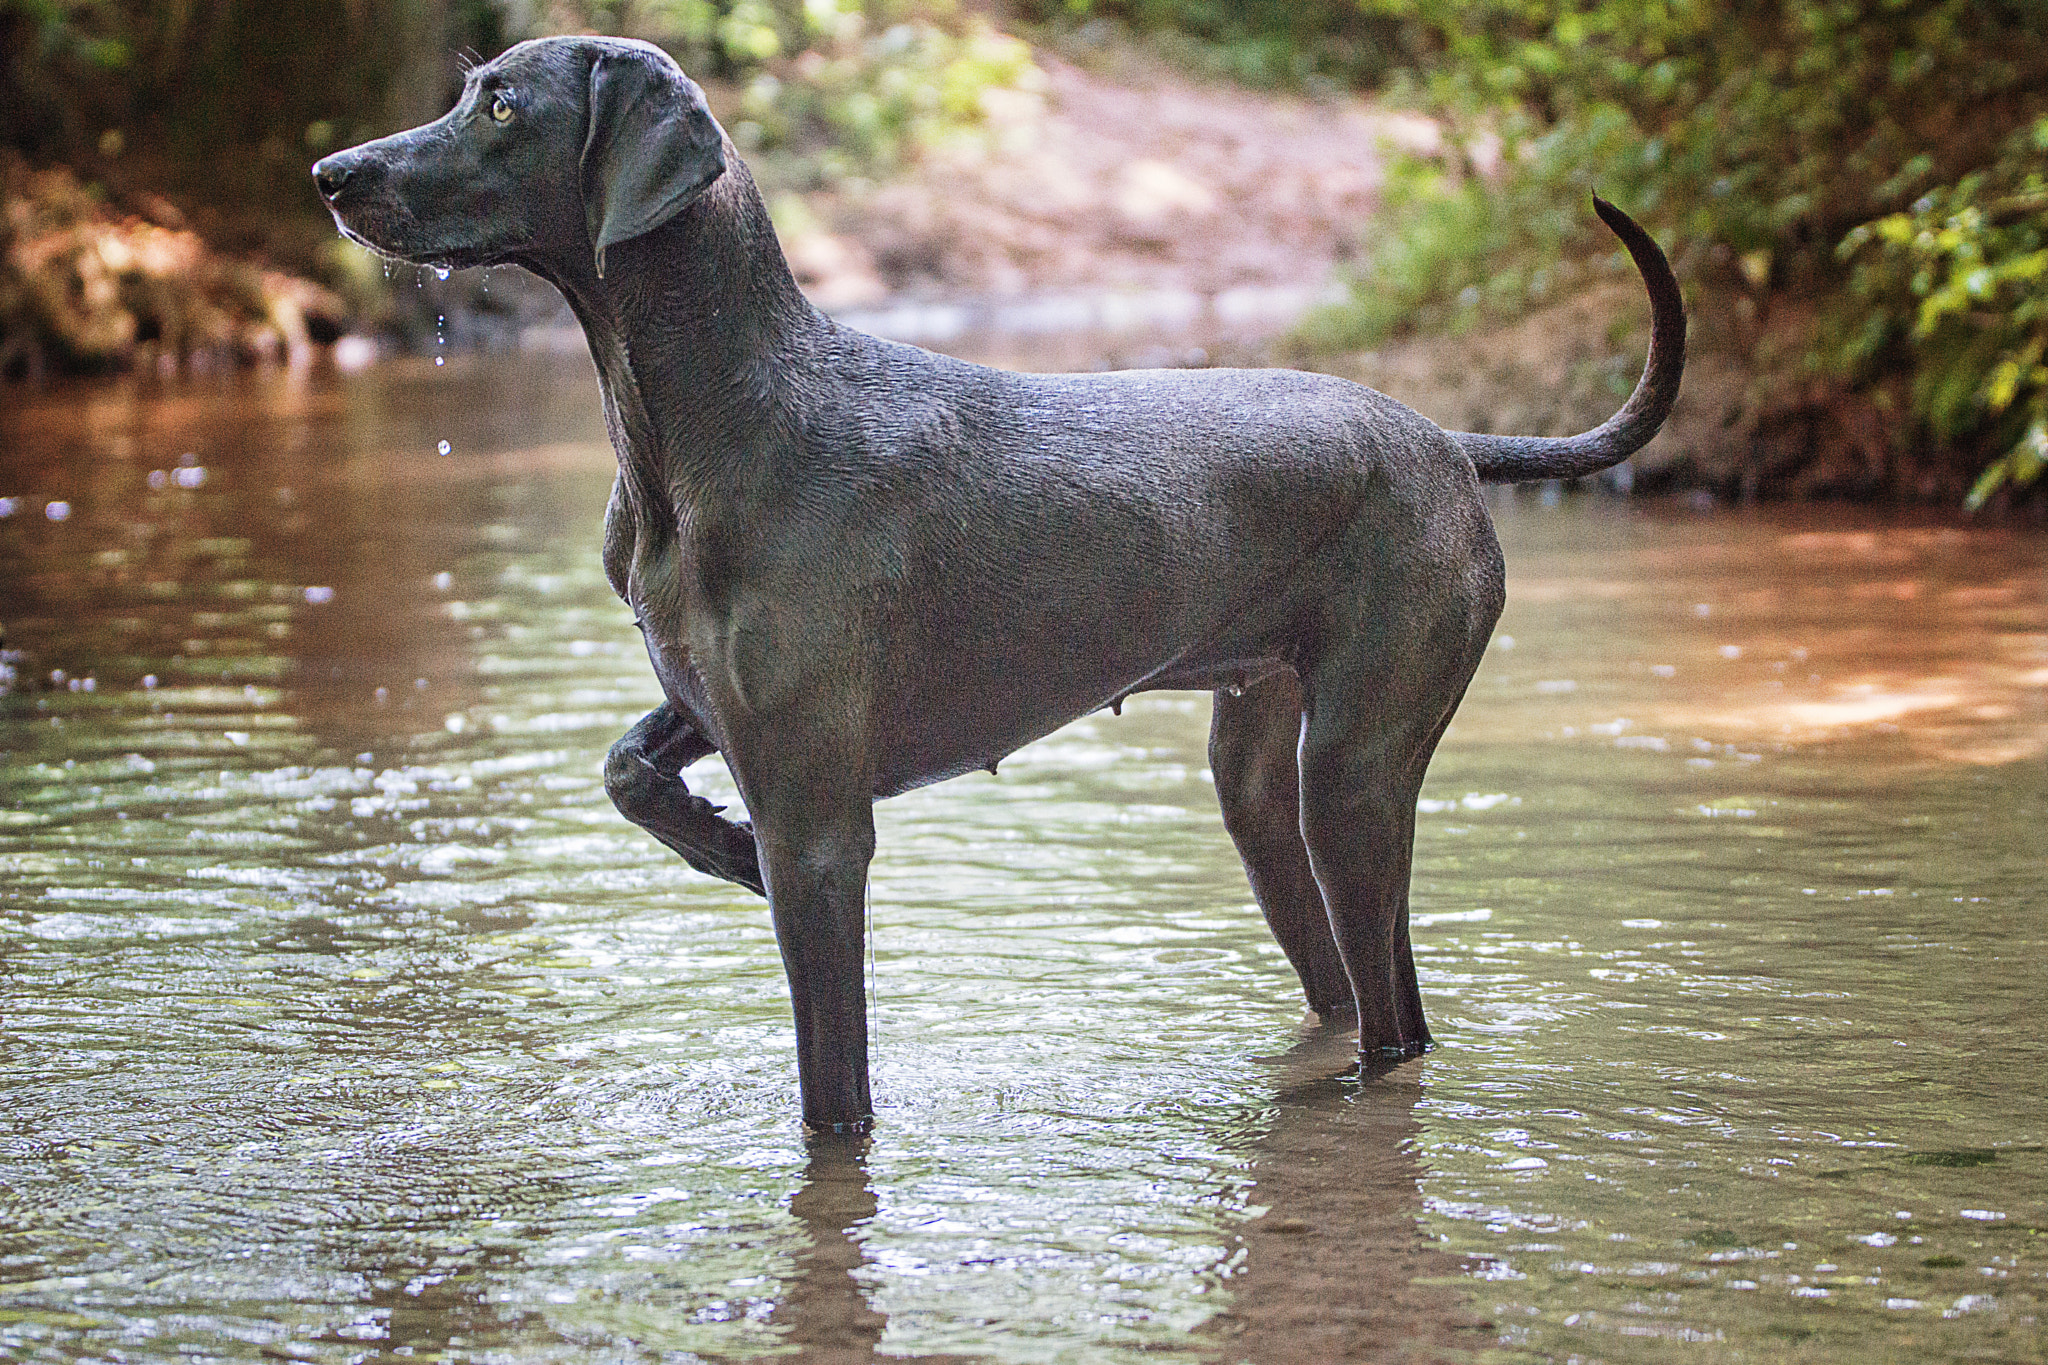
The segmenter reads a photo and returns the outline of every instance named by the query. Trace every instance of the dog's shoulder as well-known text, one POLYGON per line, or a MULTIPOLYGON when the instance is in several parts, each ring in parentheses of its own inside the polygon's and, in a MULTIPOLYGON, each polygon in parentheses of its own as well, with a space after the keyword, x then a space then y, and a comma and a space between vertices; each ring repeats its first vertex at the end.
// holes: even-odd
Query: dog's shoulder
POLYGON ((1017 410, 1022 376, 920 348, 840 328, 807 370, 803 408, 812 431, 841 453, 867 452, 896 459, 920 456, 958 458, 971 452, 992 416, 1017 410))

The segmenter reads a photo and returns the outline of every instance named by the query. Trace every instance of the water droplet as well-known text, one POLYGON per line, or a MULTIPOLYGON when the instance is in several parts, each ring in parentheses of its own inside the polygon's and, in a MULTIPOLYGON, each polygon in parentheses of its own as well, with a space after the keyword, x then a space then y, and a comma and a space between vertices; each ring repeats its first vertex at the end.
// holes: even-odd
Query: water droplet
POLYGON ((47 519, 53 522, 60 522, 65 520, 71 515, 72 507, 67 501, 54 500, 46 503, 45 512, 47 519))
POLYGON ((450 277, 451 271, 450 267, 443 265, 437 265, 432 268, 437 279, 444 281, 450 277))
POLYGON ((437 356, 435 359, 435 367, 443 367, 445 364, 445 357, 437 356))
POLYGON ((448 440, 444 439, 438 442, 437 449, 439 454, 445 456, 450 455, 452 450, 451 444, 448 440))

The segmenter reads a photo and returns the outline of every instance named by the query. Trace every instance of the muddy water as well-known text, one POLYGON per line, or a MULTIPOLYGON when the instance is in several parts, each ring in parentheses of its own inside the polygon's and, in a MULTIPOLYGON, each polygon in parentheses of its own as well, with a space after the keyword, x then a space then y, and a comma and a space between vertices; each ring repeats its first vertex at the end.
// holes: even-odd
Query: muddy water
POLYGON ((1205 698, 1162 694, 1081 722, 984 774, 884 803, 872 901, 879 1133, 864 1153, 807 1150, 797 1124, 786 997, 760 902, 690 873, 611 812, 597 779, 604 749, 657 695, 595 552, 609 463, 580 363, 503 362, 6 398, 0 439, 0 610, 23 682, 0 707, 0 1354, 30 1361, 440 1358, 486 1362, 895 1358, 1033 1361, 1436 1359, 2041 1359, 2048 1354, 2048 891, 2048 545, 2037 537, 1862 517, 1685 513, 1574 499, 1499 502, 1514 587, 1500 635, 1425 788, 1414 895, 1422 976, 1442 1049, 1380 1078, 1345 1078, 1346 1040, 1303 1030, 1290 973, 1251 908, 1204 773, 1205 698))

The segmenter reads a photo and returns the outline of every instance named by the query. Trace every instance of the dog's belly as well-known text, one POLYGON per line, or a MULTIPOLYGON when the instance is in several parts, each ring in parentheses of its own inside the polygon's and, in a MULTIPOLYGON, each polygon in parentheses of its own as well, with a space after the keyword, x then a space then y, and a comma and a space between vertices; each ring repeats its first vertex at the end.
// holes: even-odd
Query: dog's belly
POLYGON ((1288 518, 1227 512, 1176 519, 1130 500, 1049 517, 1040 507, 1011 506, 988 522, 1006 529, 1000 552, 941 564, 912 564, 881 661, 875 746, 878 795, 988 767, 1023 745, 1136 692, 1169 688, 1215 688, 1290 666, 1294 644, 1326 598, 1355 590, 1356 562, 1343 535, 1355 498, 1334 495, 1288 518))
POLYGON ((898 677, 898 690, 884 701, 874 739, 876 795, 882 797, 976 770, 989 770, 1013 752, 1083 716, 1118 705, 1130 694, 1161 689, 1207 689, 1244 683, 1290 666, 1250 637, 1210 640, 1182 650, 1132 649, 1130 641, 1065 638, 1041 642, 1037 650, 998 649, 972 655, 953 653, 915 679, 898 677))

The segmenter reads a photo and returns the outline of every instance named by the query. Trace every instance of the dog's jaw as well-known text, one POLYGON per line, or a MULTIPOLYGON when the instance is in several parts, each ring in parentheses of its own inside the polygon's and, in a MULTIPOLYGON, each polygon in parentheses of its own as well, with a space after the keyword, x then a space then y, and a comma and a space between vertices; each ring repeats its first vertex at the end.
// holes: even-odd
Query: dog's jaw
POLYGON ((342 236, 389 262, 443 271, 504 263, 511 253, 469 244, 438 244, 426 239, 415 216, 402 201, 387 193, 373 199, 347 204, 332 199, 327 206, 342 236))

